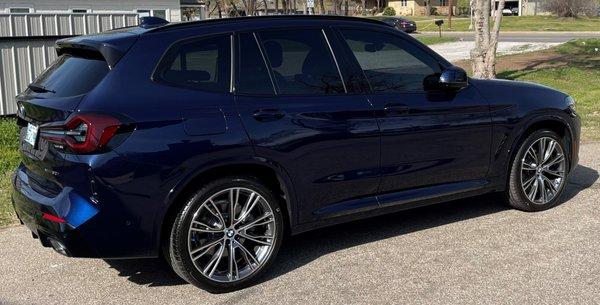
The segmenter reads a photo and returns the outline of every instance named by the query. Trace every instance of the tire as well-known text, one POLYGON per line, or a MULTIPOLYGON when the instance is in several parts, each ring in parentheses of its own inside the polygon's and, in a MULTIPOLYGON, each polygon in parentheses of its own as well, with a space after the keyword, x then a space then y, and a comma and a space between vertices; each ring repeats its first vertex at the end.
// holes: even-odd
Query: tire
POLYGON ((521 143, 511 164, 508 185, 505 195, 510 206, 517 209, 530 212, 541 211, 549 209, 557 205, 564 190, 566 185, 567 174, 569 173, 569 151, 564 139, 554 132, 546 129, 541 129, 532 133, 521 143), (552 145, 555 145, 552 154, 544 161, 547 154, 543 153, 541 158, 536 158, 539 153, 541 145, 545 145, 546 150, 550 150, 552 145))
POLYGON ((251 177, 236 176, 216 180, 203 186, 190 197, 174 221, 168 243, 169 260, 174 271, 187 282, 213 293, 223 293, 243 288, 252 284, 265 272, 275 259, 283 239, 283 216, 278 202, 272 191, 256 179, 251 177), (232 205, 236 215, 231 219, 229 215, 232 205), (234 253, 232 261, 229 252, 234 253))

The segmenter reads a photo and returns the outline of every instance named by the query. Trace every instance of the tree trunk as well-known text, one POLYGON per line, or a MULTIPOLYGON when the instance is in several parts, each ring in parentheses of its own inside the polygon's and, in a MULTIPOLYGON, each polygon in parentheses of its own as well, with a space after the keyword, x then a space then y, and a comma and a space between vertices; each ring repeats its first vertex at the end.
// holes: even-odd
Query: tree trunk
POLYGON ((366 14, 366 0, 362 0, 362 15, 365 16, 366 14))
POLYGON ((218 16, 220 20, 222 17, 222 10, 220 0, 217 0, 216 3, 217 10, 218 12, 218 16))
POLYGON ((452 24, 453 8, 453 0, 448 0, 448 6, 449 10, 448 15, 448 28, 450 29, 452 28, 452 24))
POLYGON ((344 11, 344 15, 347 16, 348 16, 349 10, 349 0, 345 0, 344 11))
POLYGON ((491 4, 489 0, 473 0, 474 4, 472 8, 474 16, 475 40, 475 47, 471 52, 473 75, 476 78, 482 78, 486 79, 495 78, 496 74, 495 68, 496 66, 496 54, 500 27, 505 0, 500 0, 498 8, 494 12, 494 21, 493 28, 490 30, 490 20, 491 4))

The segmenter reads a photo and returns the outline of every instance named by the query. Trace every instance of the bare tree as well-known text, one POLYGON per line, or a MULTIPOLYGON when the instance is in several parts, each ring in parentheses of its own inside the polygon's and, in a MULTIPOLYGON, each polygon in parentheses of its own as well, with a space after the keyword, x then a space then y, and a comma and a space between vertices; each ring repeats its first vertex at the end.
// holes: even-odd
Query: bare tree
POLYGON ((505 4, 505 0, 498 0, 498 6, 494 12, 494 19, 493 28, 490 28, 490 19, 491 5, 490 0, 474 0, 472 9, 474 14, 475 38, 475 48, 471 51, 471 55, 473 72, 473 76, 477 78, 495 78, 496 74, 496 56, 500 26, 502 19, 502 11, 505 4))
POLYGON ((585 14, 589 16, 594 16, 596 9, 597 5, 596 0, 551 0, 546 3, 546 9, 550 11, 555 13, 559 17, 577 17, 581 14, 585 14))

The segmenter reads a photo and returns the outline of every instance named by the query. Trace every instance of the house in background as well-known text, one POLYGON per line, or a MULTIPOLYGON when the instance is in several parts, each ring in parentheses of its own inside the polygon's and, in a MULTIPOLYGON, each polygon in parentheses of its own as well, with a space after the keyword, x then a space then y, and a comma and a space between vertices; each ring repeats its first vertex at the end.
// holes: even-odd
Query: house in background
MULTIPOLYGON (((450 1, 448 0, 391 0, 388 2, 388 6, 393 7, 397 15, 412 16, 426 16, 431 14, 432 10, 436 13, 442 15, 448 15, 450 7, 448 6, 450 1)), ((454 3, 453 7, 456 7, 456 0, 452 2, 454 3)))
POLYGON ((43 13, 100 14, 115 13, 113 14, 136 13, 141 17, 150 16, 154 16, 166 19, 170 21, 181 21, 180 0, 81 0, 2 0, 0 3, 0 13, 16 14, 39 13, 43 13))

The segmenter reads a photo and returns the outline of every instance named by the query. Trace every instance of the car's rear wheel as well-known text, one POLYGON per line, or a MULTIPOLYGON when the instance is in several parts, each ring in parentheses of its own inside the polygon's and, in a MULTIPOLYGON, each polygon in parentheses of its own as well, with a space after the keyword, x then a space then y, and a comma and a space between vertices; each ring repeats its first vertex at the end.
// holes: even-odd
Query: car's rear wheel
POLYGON ((171 232, 169 243, 169 254, 172 266, 176 273, 190 283, 212 292, 225 292, 242 288, 251 284, 263 273, 272 262, 280 247, 283 234, 283 220, 280 207, 275 197, 270 190, 256 179, 248 177, 230 177, 224 179, 220 179, 204 186, 190 198, 175 220, 171 232))
POLYGON ((509 204, 515 208, 526 211, 539 211, 549 209, 558 203, 566 185, 567 174, 569 170, 568 155, 568 150, 564 139, 551 130, 538 130, 529 135, 521 145, 512 163, 507 194, 509 204))

